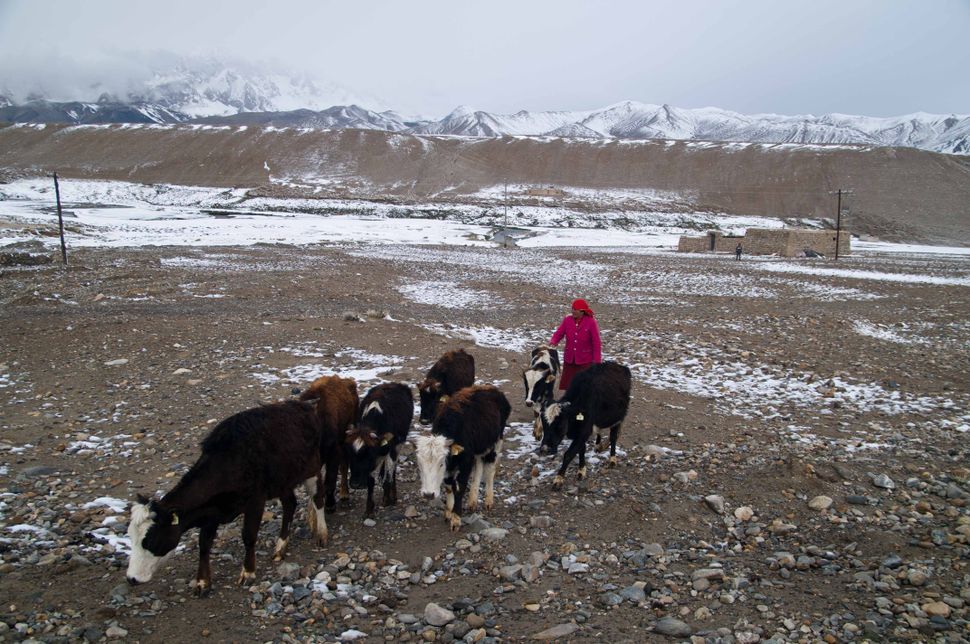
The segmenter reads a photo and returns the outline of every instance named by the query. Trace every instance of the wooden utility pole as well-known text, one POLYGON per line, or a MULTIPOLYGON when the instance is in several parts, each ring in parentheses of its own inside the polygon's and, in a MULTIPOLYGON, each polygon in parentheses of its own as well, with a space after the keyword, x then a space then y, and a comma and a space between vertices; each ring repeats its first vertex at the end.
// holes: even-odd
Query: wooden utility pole
POLYGON ((504 225, 508 228, 508 179, 506 178, 504 182, 504 225))
POLYGON ((60 241, 62 254, 62 260, 64 265, 68 264, 66 249, 63 219, 58 180, 56 172, 53 175, 55 189, 56 201, 59 224, 60 241))
POLYGON ((837 209, 836 230, 835 261, 839 259, 840 242, 841 232, 842 196, 844 195, 848 196, 853 191, 849 190, 840 189, 834 194, 837 194, 837 209))

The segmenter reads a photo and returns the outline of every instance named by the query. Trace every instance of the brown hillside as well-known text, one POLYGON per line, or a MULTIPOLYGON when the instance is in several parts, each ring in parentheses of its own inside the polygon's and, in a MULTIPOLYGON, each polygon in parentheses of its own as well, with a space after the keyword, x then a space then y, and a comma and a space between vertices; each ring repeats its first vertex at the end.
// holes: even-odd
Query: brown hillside
POLYGON ((853 189, 846 227, 886 239, 970 245, 970 162, 964 158, 905 148, 866 148, 659 141, 600 141, 527 137, 481 139, 417 136, 365 130, 312 130, 186 126, 10 126, 0 129, 0 169, 9 175, 57 172, 66 177, 107 179, 140 182, 260 188, 277 195, 309 195, 308 186, 323 184, 327 189, 313 194, 411 201, 456 201, 480 189, 504 183, 599 189, 653 189, 673 192, 696 209, 782 217, 835 217, 835 198, 830 192, 840 187, 853 189))

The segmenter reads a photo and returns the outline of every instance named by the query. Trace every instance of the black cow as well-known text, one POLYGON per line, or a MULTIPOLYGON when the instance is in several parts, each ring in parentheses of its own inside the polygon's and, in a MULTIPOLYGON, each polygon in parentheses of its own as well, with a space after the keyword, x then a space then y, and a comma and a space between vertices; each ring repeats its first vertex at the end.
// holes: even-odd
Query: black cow
POLYGON ((493 385, 482 385, 464 388, 453 395, 442 406, 435 418, 431 435, 416 437, 416 456, 420 472, 422 494, 429 499, 439 496, 442 483, 446 486, 446 516, 453 531, 460 529, 463 498, 471 483, 468 495, 468 509, 475 509, 478 501, 478 490, 484 470, 486 492, 484 506, 487 511, 494 505, 494 478, 498 458, 501 452, 504 429, 511 411, 511 406, 504 394, 493 385))
POLYGON ((475 376, 474 358, 462 349, 457 349, 445 353, 428 371, 425 379, 419 386, 420 408, 420 423, 426 425, 431 423, 434 418, 438 405, 442 398, 452 395, 460 389, 474 384, 475 376))
POLYGON ((525 389, 525 404, 534 409, 534 436, 537 441, 541 441, 542 435, 542 424, 540 418, 540 410, 546 405, 554 401, 554 391, 556 379, 560 372, 560 363, 558 351, 543 345, 534 349, 531 354, 531 363, 528 369, 523 370, 523 382, 525 389))
POLYGON ((324 512, 324 497, 321 476, 322 456, 338 447, 324 431, 314 405, 298 401, 288 401, 262 406, 236 414, 219 423, 202 442, 202 455, 172 490, 159 500, 150 500, 142 496, 133 504, 128 532, 131 543, 131 553, 126 578, 133 584, 149 581, 159 566, 177 546, 183 533, 192 528, 199 528, 199 561, 195 592, 201 596, 211 588, 210 551, 219 525, 230 522, 240 514, 244 515, 242 535, 245 548, 245 557, 238 583, 245 584, 255 579, 255 545, 266 501, 279 497, 283 508, 281 531, 275 548, 275 559, 282 559, 287 544, 290 526, 296 507, 295 489, 302 481, 312 496, 312 522, 318 542, 325 543, 328 535, 324 512))
POLYGON ((609 428, 610 452, 610 466, 616 465, 616 441, 629 407, 631 386, 631 372, 627 367, 613 362, 606 362, 592 366, 575 375, 563 397, 559 400, 548 405, 542 410, 541 417, 544 431, 540 451, 554 455, 563 439, 568 437, 572 441, 564 456, 563 461, 554 482, 556 486, 562 485, 564 474, 574 456, 579 455, 579 479, 586 477, 586 444, 592 433, 596 431, 598 445, 600 432, 609 428))
POLYGON ((374 516, 373 492, 376 481, 382 481, 384 506, 397 503, 396 470, 399 448, 406 440, 414 412, 413 396, 409 387, 399 383, 385 383, 373 387, 366 395, 360 405, 360 418, 357 427, 346 433, 344 447, 345 455, 350 467, 350 486, 357 490, 366 486, 368 493, 366 511, 367 516, 374 516))

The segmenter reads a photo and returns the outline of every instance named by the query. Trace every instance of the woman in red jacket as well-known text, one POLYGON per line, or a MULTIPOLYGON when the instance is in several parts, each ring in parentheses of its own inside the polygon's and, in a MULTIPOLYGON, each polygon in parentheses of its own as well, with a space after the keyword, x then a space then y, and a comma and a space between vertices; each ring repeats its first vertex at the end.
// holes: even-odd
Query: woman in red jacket
POLYGON ((563 368, 558 389, 563 390, 567 389, 574 375, 594 364, 602 362, 600 333, 593 312, 584 299, 577 299, 572 302, 570 315, 566 316, 550 340, 551 347, 556 347, 564 337, 566 342, 563 358, 563 368))

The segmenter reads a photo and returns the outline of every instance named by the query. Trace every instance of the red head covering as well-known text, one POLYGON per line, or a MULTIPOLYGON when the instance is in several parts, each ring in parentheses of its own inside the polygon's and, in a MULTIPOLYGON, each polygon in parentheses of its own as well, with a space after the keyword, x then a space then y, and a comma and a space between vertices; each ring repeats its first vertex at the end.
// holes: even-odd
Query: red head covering
POLYGON ((584 299, 575 299, 572 303, 571 308, 574 310, 578 310, 582 311, 588 315, 594 318, 594 314, 592 310, 584 299))

